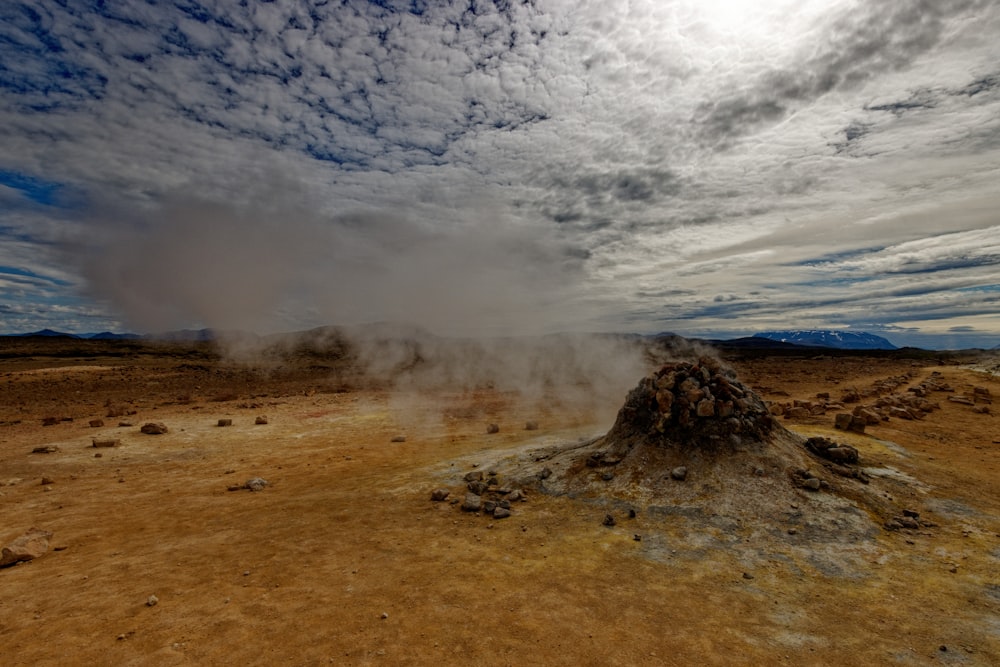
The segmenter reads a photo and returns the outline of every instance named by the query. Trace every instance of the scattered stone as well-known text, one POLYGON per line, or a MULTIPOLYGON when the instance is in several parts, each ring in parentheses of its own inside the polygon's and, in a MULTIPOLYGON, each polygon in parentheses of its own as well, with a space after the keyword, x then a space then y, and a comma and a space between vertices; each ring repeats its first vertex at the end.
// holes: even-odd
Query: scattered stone
POLYGON ((603 525, 608 527, 612 527, 616 525, 616 521, 611 514, 606 514, 606 515, 603 521, 603 525))
POLYGON ((143 425, 140 429, 141 433, 151 435, 156 435, 168 433, 168 429, 166 425, 162 423, 156 423, 150 422, 143 425))
POLYGON ((636 518, 637 514, 635 509, 630 507, 629 512, 629 518, 632 519, 636 518))
POLYGON ((670 474, 671 478, 677 481, 685 481, 688 471, 685 466, 679 466, 672 469, 670 474))
POLYGON ((147 599, 146 606, 151 607, 158 605, 158 597, 155 595, 150 595, 147 599))
POLYGON ((494 519, 501 519, 508 518, 512 515, 510 509, 498 506, 494 509, 493 514, 494 519))
POLYGON ((389 617, 388 613, 384 612, 380 616, 382 620, 388 619, 389 617))
POLYGON ((814 454, 833 462, 842 464, 849 463, 857 463, 859 460, 859 453, 857 449, 851 446, 843 444, 839 444, 829 439, 817 436, 808 438, 805 443, 806 448, 814 454))
POLYGON ((990 407, 986 405, 977 405, 972 408, 972 412, 980 414, 990 414, 990 407))
POLYGON ((547 479, 552 476, 552 471, 549 467, 544 467, 538 474, 538 479, 543 480, 547 479))
POLYGON ((496 502, 491 500, 485 500, 482 504, 482 511, 487 514, 492 514, 498 506, 496 502))
POLYGON ((486 434, 495 434, 499 432, 499 425, 495 424, 496 423, 492 423, 487 425, 486 434))
POLYGON ((118 422, 118 427, 124 427, 129 428, 133 426, 133 423, 129 421, 122 421, 118 422))
POLYGON ((92 441, 92 448, 111 448, 119 446, 122 442, 118 439, 98 439, 94 438, 92 441))
POLYGON ((515 489, 510 492, 507 496, 508 501, 513 502, 526 499, 523 493, 520 489, 515 489))
POLYGON ((58 418, 52 416, 43 418, 42 422, 42 426, 50 426, 55 425, 59 422, 58 418))
POLYGON ((920 524, 915 518, 907 516, 897 517, 894 519, 904 528, 915 530, 920 528, 920 524))
POLYGON ((525 430, 537 430, 539 427, 538 421, 528 420, 525 425, 525 430))
POLYGON ((255 425, 267 425, 268 423, 268 417, 264 415, 260 415, 255 418, 255 425))
POLYGON ((796 528, 792 527, 787 530, 787 534, 792 536, 796 535, 798 531, 797 530, 796 528))
POLYGON ((853 415, 846 413, 839 413, 835 415, 835 420, 834 424, 835 428, 842 430, 847 430, 853 418, 853 415))
POLYGON ((103 454, 99 452, 98 452, 94 454, 94 458, 102 458, 103 456, 103 454))
POLYGON ((822 485, 820 480, 814 477, 806 480, 802 483, 803 488, 813 491, 819 491, 822 485))
POLYGON ((467 487, 470 492, 476 495, 480 495, 480 496, 488 490, 489 486, 486 482, 480 481, 473 481, 468 483, 467 487))
POLYGON ((904 509, 902 512, 903 516, 912 518, 917 519, 919 518, 919 512, 911 509, 904 509))
POLYGON ((406 442, 406 437, 402 435, 398 435, 391 438, 390 442, 395 443, 402 443, 406 442))
POLYGON ((974 400, 968 398, 963 396, 948 396, 948 401, 960 404, 971 406, 975 405, 974 400))
POLYGON ((753 580, 755 576, 749 573, 745 572, 742 574, 742 578, 746 580, 753 580))
POLYGON ((439 502, 447 499, 450 494, 450 490, 443 488, 439 488, 433 490, 431 494, 431 500, 439 502))
POLYGON ((638 534, 634 534, 633 536, 633 540, 637 542, 642 540, 642 536, 638 534))
POLYGON ((467 482, 480 481, 484 478, 482 471, 476 470, 467 473, 463 479, 467 482))
POLYGON ((477 512, 481 510, 482 506, 482 497, 473 493, 467 493, 461 507, 462 510, 468 512, 477 512))
POLYGON ((104 423, 103 419, 93 419, 89 421, 89 426, 93 428, 97 428, 104 427, 105 423, 104 423))
POLYGON ((605 481, 610 481, 614 479, 614 474, 611 472, 606 472, 602 473, 602 480, 605 481))
POLYGON ((55 483, 54 479, 50 477, 44 475, 41 479, 41 485, 50 485, 55 483))
POLYGON ((6 567, 16 563, 36 559, 45 554, 49 548, 49 541, 53 534, 53 532, 33 527, 0 550, 0 567, 6 567))
POLYGON ((60 451, 60 447, 53 445, 48 445, 44 446, 40 446, 33 449, 31 453, 36 454, 43 454, 56 453, 60 451))
POLYGON ((218 419, 217 426, 220 427, 225 427, 232 426, 232 419, 224 418, 222 419, 218 419))

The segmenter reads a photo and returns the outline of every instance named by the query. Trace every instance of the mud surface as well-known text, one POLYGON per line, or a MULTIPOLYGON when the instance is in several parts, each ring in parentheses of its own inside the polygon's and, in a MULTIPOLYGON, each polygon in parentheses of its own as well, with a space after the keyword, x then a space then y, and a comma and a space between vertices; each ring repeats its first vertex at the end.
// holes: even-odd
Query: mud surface
MULTIPOLYGON (((465 474, 534 452, 584 445, 607 432, 613 421, 553 400, 532 402, 488 388, 402 396, 312 361, 280 369, 252 369, 182 350, 103 355, 88 349, 75 356, 13 355, 0 359, 0 542, 7 544, 33 526, 52 531, 51 550, 38 559, 0 570, 0 645, 7 665, 388 664, 704 665, 767 664, 1000 665, 1000 433, 995 416, 940 397, 941 408, 920 419, 886 421, 860 434, 834 430, 832 413, 778 421, 798 437, 825 436, 857 448, 863 468, 894 507, 912 509, 931 525, 888 531, 870 507, 835 494, 785 486, 766 523, 753 523, 735 507, 712 506, 725 484, 775 485, 779 477, 735 471, 701 480, 694 464, 683 483, 689 502, 530 489, 503 520, 460 510, 465 474), (163 422, 170 430, 159 436, 139 433, 146 422, 163 422), (269 483, 259 491, 227 490, 258 477, 269 483), (439 486, 450 490, 449 501, 431 502, 430 493, 439 486), (121 440, 117 447, 93 448, 93 439, 121 440)), ((907 359, 756 359, 734 363, 740 378, 768 401, 805 400, 907 374, 915 384, 935 371, 959 394, 979 385, 1000 396, 1000 379, 973 370, 907 359)))

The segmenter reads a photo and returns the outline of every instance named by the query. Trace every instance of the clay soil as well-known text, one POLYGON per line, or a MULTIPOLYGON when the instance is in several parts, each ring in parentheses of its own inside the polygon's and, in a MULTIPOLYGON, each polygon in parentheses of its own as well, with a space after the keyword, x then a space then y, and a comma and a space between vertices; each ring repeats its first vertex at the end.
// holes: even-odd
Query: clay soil
MULTIPOLYGON (((454 503, 429 501, 431 490, 442 485, 462 497, 461 476, 475 465, 485 470, 501 451, 600 435, 610 427, 617 404, 604 411, 532 403, 493 389, 401 395, 316 360, 263 370, 222 362, 206 348, 110 344, 9 349, 0 361, 0 543, 6 544, 33 526, 53 531, 52 550, 35 560, 0 570, 0 651, 5 665, 204 665, 209 664, 342 665, 993 665, 1000 664, 1000 432, 996 418, 934 394, 942 408, 921 420, 884 422, 857 436, 833 430, 833 414, 781 422, 797 434, 829 436, 858 448, 864 464, 910 481, 910 494, 896 500, 937 525, 919 530, 881 531, 838 565, 821 557, 838 530, 808 524, 822 495, 803 491, 786 516, 791 531, 744 539, 738 525, 721 541, 714 526, 701 531, 638 507, 637 517, 602 526, 607 508, 597 503, 532 493, 503 521, 464 513, 454 503), (260 492, 226 490, 258 475, 270 483, 260 492), (138 432, 147 421, 166 423, 170 432, 155 437, 138 432), (114 449, 91 448, 94 437, 121 439, 114 449), (57 446, 55 453, 30 453, 43 444, 57 446), (527 419, 540 422, 537 431, 523 430, 527 419)), ((761 357, 732 361, 741 379, 771 401, 803 400, 907 373, 915 384, 935 370, 960 394, 980 385, 1000 397, 998 378, 953 364, 898 357, 761 357)))

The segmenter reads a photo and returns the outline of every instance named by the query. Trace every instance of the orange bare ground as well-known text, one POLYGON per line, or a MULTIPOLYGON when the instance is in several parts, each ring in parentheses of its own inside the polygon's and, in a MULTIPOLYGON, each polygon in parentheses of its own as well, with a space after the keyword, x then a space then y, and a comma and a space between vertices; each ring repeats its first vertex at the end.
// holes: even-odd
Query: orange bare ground
MULTIPOLYGON (((470 461, 487 469, 497 450, 540 440, 559 441, 602 433, 611 425, 588 410, 534 406, 493 390, 400 397, 382 390, 329 384, 314 373, 283 375, 222 373, 154 355, 131 360, 8 359, 0 363, 0 542, 6 544, 34 525, 52 531, 54 548, 37 560, 0 570, 0 650, 5 665, 147 665, 264 664, 287 665, 850 665, 1000 664, 1000 430, 997 419, 935 395, 942 408, 922 420, 885 422, 858 436, 834 431, 832 415, 782 423, 798 433, 839 438, 858 448, 866 465, 891 467, 919 482, 907 500, 939 526, 918 531, 881 532, 851 571, 825 571, 785 547, 794 536, 773 536, 758 544, 712 549, 687 527, 643 513, 605 528, 603 507, 582 501, 533 493, 504 521, 462 513, 455 504, 430 502, 430 490, 445 485, 457 497, 470 461), (226 490, 259 475, 271 483, 259 493, 226 490), (169 433, 152 437, 138 432, 147 420, 167 423, 169 433), (121 447, 90 448, 92 437, 121 438, 121 447), (120 404, 137 413, 108 419, 109 405, 120 404), (31 454, 34 446, 58 445, 57 453, 31 454), (74 418, 43 428, 45 416, 74 418), (524 431, 528 419, 540 421, 539 431, 524 431), (489 422, 500 424, 500 434, 485 433, 489 422), (232 427, 216 427, 219 418, 232 418, 232 427)), ((764 399, 803 399, 915 370, 914 383, 936 369, 959 393, 980 385, 1000 396, 998 379, 954 366, 913 368, 911 361, 860 359, 793 360, 764 358, 736 364, 742 380, 767 387, 764 399)))

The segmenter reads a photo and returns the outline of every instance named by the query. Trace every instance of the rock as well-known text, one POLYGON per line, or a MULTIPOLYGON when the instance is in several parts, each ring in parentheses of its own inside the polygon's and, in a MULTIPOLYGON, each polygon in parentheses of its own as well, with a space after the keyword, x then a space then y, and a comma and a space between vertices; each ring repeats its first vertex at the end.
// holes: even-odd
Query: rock
POLYGON ((255 425, 267 425, 268 423, 268 417, 264 415, 260 415, 255 418, 255 425))
POLYGON ((746 580, 753 580, 755 576, 751 574, 746 572, 742 572, 742 578, 746 580))
POLYGON ((391 438, 390 442, 395 443, 401 443, 406 442, 406 437, 402 435, 398 435, 391 438))
POLYGON ((155 595, 150 595, 147 599, 146 606, 151 607, 158 605, 158 597, 155 595))
POLYGON ((611 472, 604 472, 601 477, 603 481, 610 481, 614 479, 614 474, 611 472))
POLYGON ((269 485, 269 482, 260 477, 256 477, 246 481, 244 487, 248 489, 252 492, 262 491, 265 487, 269 485))
POLYGON ((500 519, 509 518, 511 515, 511 509, 498 506, 494 509, 493 514, 494 519, 500 519))
POLYGON ((948 401, 952 402, 971 406, 975 404, 973 400, 962 396, 948 396, 948 401))
POLYGON ((43 418, 42 422, 42 426, 50 426, 55 425, 59 422, 58 418, 52 416, 43 418))
POLYGON ((835 428, 842 430, 847 430, 853 418, 853 415, 846 413, 839 413, 835 415, 835 419, 834 424, 835 428))
POLYGON ((616 523, 614 517, 610 514, 606 514, 606 515, 603 521, 603 525, 609 527, 613 527, 616 523))
POLYGON ((92 441, 92 448, 110 448, 119 446, 122 442, 118 439, 98 439, 94 438, 92 441))
POLYGON ((480 481, 473 481, 468 483, 467 487, 470 492, 476 495, 481 495, 488 490, 489 486, 486 482, 480 481))
POLYGON ((486 431, 487 434, 495 434, 499 432, 499 427, 496 423, 488 424, 486 431))
POLYGON ((481 510, 482 504, 482 499, 480 496, 473 493, 467 493, 461 507, 462 510, 468 512, 477 512, 481 510))
POLYGON ((804 407, 792 407, 784 412, 784 419, 798 419, 810 417, 811 415, 810 411, 804 407))
POLYGON ((920 528, 919 522, 915 518, 907 516, 897 517, 894 519, 904 528, 911 529, 915 530, 920 528))
POLYGON ((431 494, 431 500, 439 502, 447 499, 450 494, 450 490, 443 488, 439 488, 433 490, 431 494))
POLYGON ((846 445, 829 448, 825 452, 825 456, 830 460, 839 463, 857 463, 859 459, 858 451, 854 448, 846 445))
POLYGON ((696 410, 696 416, 701 417, 711 417, 715 416, 715 401, 707 398, 705 398, 697 403, 696 410))
POLYGON ((804 481, 802 485, 805 489, 813 491, 819 491, 822 485, 820 480, 814 477, 808 479, 804 481))
POLYGON ((547 479, 553 474, 551 469, 547 467, 538 472, 538 477, 541 481, 547 479))
POLYGON ((45 554, 49 548, 49 541, 53 534, 53 532, 33 527, 0 550, 0 567, 6 567, 19 562, 31 560, 38 558, 45 554))
POLYGON ((496 508, 497 510, 498 505, 495 501, 487 500, 482 503, 482 511, 487 514, 492 514, 496 508))
POLYGON ((919 518, 919 512, 911 509, 904 509, 902 512, 903 516, 912 518, 917 519, 919 518))
POLYGON ((40 484, 43 485, 50 485, 55 483, 54 479, 50 477, 46 476, 42 476, 40 484))
POLYGON ((118 423, 118 427, 121 427, 130 428, 133 426, 132 422, 126 421, 121 421, 118 423))
POLYGON ((89 426, 93 428, 97 428, 104 427, 105 423, 102 419, 93 419, 89 421, 89 426))
POLYGON ((538 421, 528 420, 525 425, 525 430, 537 430, 539 427, 538 421))
POLYGON ((521 500, 525 500, 523 493, 520 489, 513 489, 507 496, 507 501, 513 502, 521 500))
POLYGON ((44 446, 40 446, 33 449, 31 453, 36 454, 42 454, 55 453, 60 451, 60 447, 53 445, 48 445, 44 446))
POLYGON ((467 473, 464 477, 464 481, 468 482, 479 481, 483 479, 483 475, 482 471, 476 470, 467 473))
POLYGON ((685 481, 687 474, 687 468, 684 466, 679 466, 672 469, 670 473, 671 478, 677 481, 685 481))
POLYGON ((642 540, 642 536, 638 534, 634 534, 633 536, 633 540, 637 542, 642 540))
POLYGON ((990 407, 986 405, 980 405, 972 407, 972 412, 980 414, 990 414, 990 407))
POLYGON ((232 425, 232 419, 229 419, 226 418, 222 419, 218 419, 217 426, 220 427, 227 427, 232 425))
POLYGON ((145 434, 154 435, 164 434, 168 432, 168 429, 166 425, 162 423, 156 423, 150 422, 143 425, 140 429, 141 433, 145 434))
POLYGON ((847 428, 849 431, 861 434, 865 434, 866 423, 866 419, 856 416, 852 416, 851 420, 847 428))

